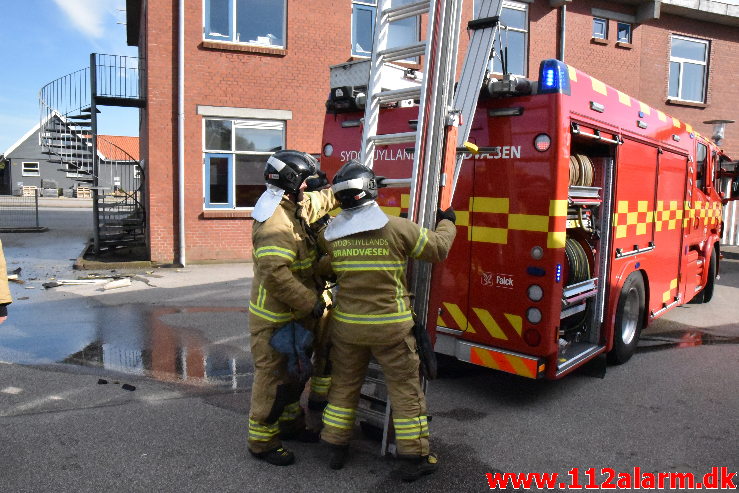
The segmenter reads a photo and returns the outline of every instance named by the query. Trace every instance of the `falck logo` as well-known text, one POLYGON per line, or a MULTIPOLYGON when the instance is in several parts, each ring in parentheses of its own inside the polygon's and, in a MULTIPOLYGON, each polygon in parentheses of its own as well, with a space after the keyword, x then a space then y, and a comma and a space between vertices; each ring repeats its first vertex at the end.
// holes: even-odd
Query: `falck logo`
POLYGON ((493 273, 491 272, 483 272, 481 276, 481 284, 484 286, 492 286, 493 284, 493 273))

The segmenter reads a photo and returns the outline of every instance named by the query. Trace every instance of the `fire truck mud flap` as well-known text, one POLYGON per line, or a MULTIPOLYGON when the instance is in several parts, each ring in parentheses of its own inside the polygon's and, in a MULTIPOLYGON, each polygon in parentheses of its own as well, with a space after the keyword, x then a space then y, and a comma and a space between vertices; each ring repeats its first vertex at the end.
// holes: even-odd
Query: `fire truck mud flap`
POLYGON ((435 346, 436 352, 453 356, 462 361, 533 379, 543 378, 546 366, 543 358, 532 356, 470 343, 459 339, 454 335, 443 332, 437 330, 437 336, 435 346))

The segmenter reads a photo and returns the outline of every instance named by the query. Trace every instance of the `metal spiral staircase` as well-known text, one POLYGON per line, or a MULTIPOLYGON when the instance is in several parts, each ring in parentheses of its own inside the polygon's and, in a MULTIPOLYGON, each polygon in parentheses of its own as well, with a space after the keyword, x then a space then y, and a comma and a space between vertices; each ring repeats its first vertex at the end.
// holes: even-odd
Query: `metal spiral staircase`
POLYGON ((60 168, 79 183, 78 190, 87 188, 91 191, 93 202, 93 229, 94 253, 102 253, 120 248, 143 245, 145 241, 144 172, 141 162, 112 141, 100 142, 97 129, 99 106, 111 106, 145 108, 141 59, 133 57, 92 53, 90 57, 90 66, 59 78, 44 86, 39 95, 41 113, 40 144, 52 163, 60 164, 60 168))

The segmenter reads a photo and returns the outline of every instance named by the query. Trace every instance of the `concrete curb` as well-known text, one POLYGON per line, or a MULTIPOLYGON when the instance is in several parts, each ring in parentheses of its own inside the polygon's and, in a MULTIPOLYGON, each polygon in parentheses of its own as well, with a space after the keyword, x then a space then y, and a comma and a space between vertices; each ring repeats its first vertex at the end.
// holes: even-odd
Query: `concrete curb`
POLYGON ((157 267, 158 265, 152 261, 146 260, 124 261, 126 260, 112 260, 108 261, 102 260, 89 260, 84 258, 89 249, 92 247, 92 241, 88 241, 80 254, 75 261, 73 265, 73 270, 91 270, 136 269, 144 269, 157 267))
POLYGON ((0 233, 30 233, 47 232, 49 228, 45 227, 31 227, 29 228, 0 228, 0 233))

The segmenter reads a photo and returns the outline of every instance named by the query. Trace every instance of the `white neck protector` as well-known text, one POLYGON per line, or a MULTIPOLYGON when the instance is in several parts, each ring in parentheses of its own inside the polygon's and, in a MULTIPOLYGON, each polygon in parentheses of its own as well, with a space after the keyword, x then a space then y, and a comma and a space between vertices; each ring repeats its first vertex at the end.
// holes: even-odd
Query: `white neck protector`
POLYGON ((387 215, 383 212, 375 201, 371 201, 361 206, 344 210, 330 222, 325 231, 324 236, 327 241, 331 241, 357 233, 375 230, 382 228, 388 223, 389 219, 387 215))
POLYGON ((270 218, 280 203, 285 192, 285 190, 271 184, 267 184, 265 192, 259 198, 252 212, 252 217, 258 221, 263 222, 270 218))

